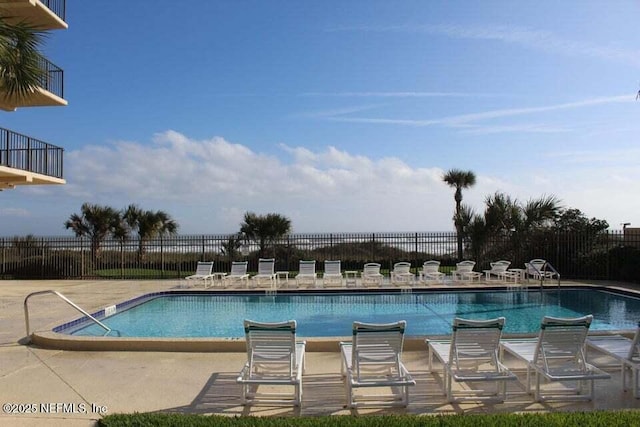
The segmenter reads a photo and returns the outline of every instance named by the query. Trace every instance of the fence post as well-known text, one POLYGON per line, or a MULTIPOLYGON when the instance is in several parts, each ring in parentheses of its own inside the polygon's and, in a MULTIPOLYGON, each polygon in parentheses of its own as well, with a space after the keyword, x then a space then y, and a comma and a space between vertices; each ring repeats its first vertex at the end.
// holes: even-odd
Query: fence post
POLYGON ((84 278, 85 265, 84 252, 84 239, 82 238, 80 238, 80 254, 81 264, 80 277, 81 279, 84 278))
POLYGON ((6 247, 5 240, 3 237, 2 242, 2 273, 3 277, 6 272, 6 247))
POLYGON ((609 245, 611 238, 611 234, 613 230, 609 231, 607 230, 606 234, 607 238, 606 243, 606 252, 607 256, 606 257, 606 279, 608 280, 612 280, 610 276, 610 245, 609 245))
POLYGON ((160 237, 160 245, 161 265, 161 278, 165 279, 165 275, 164 256, 164 242, 162 234, 160 237))
POLYGON ((418 260, 418 234, 416 231, 415 236, 414 260, 415 264, 416 272, 418 272, 419 263, 418 260))
POLYGON ((560 230, 557 230, 556 233, 556 252, 555 250, 556 255, 556 259, 554 265, 555 263, 556 268, 560 269, 561 268, 559 264, 560 264, 560 230))
POLYGON ((370 251, 369 259, 373 261, 373 260, 375 256, 375 233, 372 233, 371 244, 371 253, 370 251))
POLYGON ((124 280, 124 243, 121 239, 120 244, 120 276, 121 280, 124 280))
POLYGON ((334 252, 333 243, 333 235, 331 232, 330 237, 330 249, 329 253, 330 255, 330 259, 332 260, 334 259, 333 250, 334 252))
POLYGON ((41 240, 41 278, 45 278, 45 261, 44 263, 45 255, 45 241, 43 237, 41 240))
POLYGON ((289 271, 291 271, 291 267, 290 263, 291 259, 290 257, 291 253, 291 246, 290 237, 288 233, 287 237, 286 252, 286 260, 285 260, 288 272, 289 271))

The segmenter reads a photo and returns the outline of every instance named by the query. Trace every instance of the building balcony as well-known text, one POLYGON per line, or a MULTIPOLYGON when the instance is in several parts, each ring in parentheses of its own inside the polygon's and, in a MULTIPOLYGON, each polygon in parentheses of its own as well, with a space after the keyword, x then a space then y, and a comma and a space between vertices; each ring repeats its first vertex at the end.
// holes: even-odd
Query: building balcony
POLYGON ((0 12, 8 22, 12 23, 25 22, 38 29, 44 30, 63 29, 67 29, 68 25, 65 21, 66 0, 0 0, 0 12))
POLYGON ((41 67, 45 72, 44 76, 41 80, 40 86, 35 89, 31 94, 22 97, 16 96, 12 97, 0 92, 0 109, 7 111, 13 111, 19 107, 52 106, 65 106, 69 103, 63 98, 64 94, 64 71, 52 63, 45 59, 42 60, 41 67))
POLYGON ((67 182, 63 178, 63 148, 58 147, 0 127, 0 190, 13 188, 19 185, 64 184, 67 182))

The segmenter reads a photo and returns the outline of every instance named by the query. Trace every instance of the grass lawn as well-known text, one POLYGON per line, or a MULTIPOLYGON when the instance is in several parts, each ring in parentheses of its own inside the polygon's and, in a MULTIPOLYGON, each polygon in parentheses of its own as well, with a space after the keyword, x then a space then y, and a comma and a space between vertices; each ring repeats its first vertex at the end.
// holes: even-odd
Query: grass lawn
POLYGON ((164 271, 156 269, 148 269, 140 268, 138 269, 111 269, 95 270, 94 273, 97 277, 108 279, 119 278, 123 277, 129 279, 160 278, 183 278, 191 273, 180 272, 171 270, 166 270, 164 271))
POLYGON ((489 427, 497 426, 504 427, 514 426, 523 427, 603 427, 619 427, 640 426, 640 411, 595 411, 591 412, 563 412, 536 414, 512 414, 415 416, 411 415, 385 416, 331 416, 309 417, 232 417, 215 415, 167 414, 116 414, 107 416, 97 422, 100 427, 141 426, 197 426, 244 427, 254 426, 259 427, 322 427, 326 426, 337 427, 367 427, 371 426, 392 427, 489 427))

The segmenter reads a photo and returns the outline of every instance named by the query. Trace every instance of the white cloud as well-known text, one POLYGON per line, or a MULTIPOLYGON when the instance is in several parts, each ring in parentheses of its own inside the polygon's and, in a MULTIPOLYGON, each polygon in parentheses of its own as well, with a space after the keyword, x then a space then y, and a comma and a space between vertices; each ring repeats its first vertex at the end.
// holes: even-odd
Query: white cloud
POLYGON ((605 60, 628 64, 640 68, 640 51, 612 45, 604 46, 577 40, 570 40, 549 31, 506 25, 466 26, 451 24, 441 25, 403 25, 381 26, 354 26, 336 27, 326 30, 333 32, 384 32, 407 33, 421 33, 445 36, 451 38, 461 39, 497 41, 509 44, 514 44, 531 49, 571 56, 578 56, 605 60))
POLYGON ((441 182, 442 171, 438 168, 413 168, 397 158, 374 159, 350 153, 332 146, 320 151, 279 143, 280 148, 291 157, 288 163, 277 157, 257 152, 244 145, 231 143, 220 137, 203 140, 194 140, 171 130, 154 136, 152 144, 120 141, 103 147, 85 147, 69 153, 67 159, 67 182, 64 192, 77 199, 109 201, 109 205, 118 207, 133 203, 156 206, 171 213, 179 219, 181 211, 191 210, 183 217, 194 218, 193 211, 208 212, 203 223, 183 226, 183 232, 235 231, 245 211, 274 212, 297 216, 292 218, 295 228, 302 231, 326 231, 338 226, 343 231, 448 229, 451 206, 447 203, 437 207, 429 206, 428 197, 435 193, 451 199, 450 190, 441 182), (439 222, 434 217, 443 215, 446 220, 439 222))
POLYGON ((495 40, 519 45, 542 51, 557 53, 570 56, 578 56, 615 61, 640 67, 640 50, 625 49, 615 46, 600 46, 577 40, 569 40, 548 31, 512 26, 504 26, 466 27, 454 25, 437 25, 414 28, 418 31, 422 30, 426 32, 445 35, 454 38, 458 38, 482 40, 495 40))
POLYGON ((31 214, 28 210, 20 208, 0 208, 0 217, 27 217, 31 215, 31 214))
POLYGON ((443 97, 448 98, 461 98, 496 97, 500 97, 505 95, 499 94, 467 92, 419 92, 413 91, 411 92, 309 92, 300 94, 300 96, 309 97, 352 97, 361 98, 365 97, 396 98, 439 98, 443 97))
POLYGON ((523 116, 563 110, 570 110, 610 104, 625 103, 634 103, 634 97, 627 95, 590 98, 572 102, 533 107, 526 107, 492 110, 468 114, 448 116, 440 118, 422 119, 387 118, 372 118, 345 116, 350 112, 332 114, 309 114, 309 117, 315 117, 337 122, 392 125, 417 127, 440 126, 459 129, 464 132, 484 133, 522 132, 547 133, 569 131, 566 127, 551 126, 543 124, 523 124, 503 126, 489 125, 484 125, 476 123, 518 116, 523 116))
MULTIPOLYGON (((227 141, 219 137, 199 141, 173 131, 156 134, 151 143, 119 142, 101 147, 88 146, 69 153, 65 162, 67 185, 43 190, 56 197, 55 211, 59 217, 49 219, 55 212, 39 215, 46 230, 61 230, 60 224, 84 202, 99 203, 121 209, 133 202, 147 209, 162 209, 176 218, 184 234, 237 232, 245 211, 261 213, 278 212, 291 218, 295 232, 424 231, 452 231, 453 190, 442 182, 443 170, 437 167, 415 167, 396 157, 374 158, 356 154, 331 146, 318 150, 284 144, 279 145, 283 156, 269 155, 244 145, 227 141)), ((572 160, 581 156, 578 152, 567 152, 545 158, 521 170, 505 172, 508 176, 477 174, 477 185, 463 192, 463 202, 482 213, 485 197, 500 190, 522 201, 548 194, 556 195, 567 206, 579 208, 588 215, 608 220, 612 226, 623 220, 640 224, 640 199, 635 183, 640 181, 640 172, 630 164, 621 169, 612 164, 596 165, 597 153, 582 153, 589 162, 572 167, 572 160)), ((5 207, 0 216, 28 214, 5 207)), ((32 201, 46 204, 46 196, 39 195, 32 201)), ((636 152, 631 150, 616 155, 637 157, 636 152)), ((0 234, 10 232, 0 227, 0 234)), ((47 233, 32 230, 36 235, 47 233)))

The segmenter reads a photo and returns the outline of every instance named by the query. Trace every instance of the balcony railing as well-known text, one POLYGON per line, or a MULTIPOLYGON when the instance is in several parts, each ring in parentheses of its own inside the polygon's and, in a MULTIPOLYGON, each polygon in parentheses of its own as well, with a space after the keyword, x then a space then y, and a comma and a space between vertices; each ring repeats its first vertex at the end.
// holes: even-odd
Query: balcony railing
POLYGON ((55 146, 21 134, 2 128, 0 128, 0 165, 62 179, 63 177, 63 148, 55 146))
POLYGON ((40 0, 46 6, 54 13, 64 21, 66 21, 66 0, 40 0))
POLYGON ((64 71, 60 68, 43 57, 40 64, 40 68, 46 72, 41 80, 40 86, 44 89, 52 93, 61 98, 64 98, 64 71))

